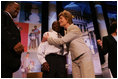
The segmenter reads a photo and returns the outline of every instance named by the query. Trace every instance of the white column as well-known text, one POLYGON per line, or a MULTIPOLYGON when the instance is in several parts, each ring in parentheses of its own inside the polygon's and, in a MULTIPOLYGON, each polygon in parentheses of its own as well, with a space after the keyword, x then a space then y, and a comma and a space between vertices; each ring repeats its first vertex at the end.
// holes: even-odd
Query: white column
POLYGON ((99 24, 99 29, 101 37, 102 39, 103 36, 107 36, 108 35, 105 22, 103 14, 102 7, 100 4, 96 4, 95 7, 97 16, 98 26, 99 24))
POLYGON ((56 1, 49 1, 49 5, 48 10, 49 8, 48 21, 48 30, 51 30, 52 28, 52 23, 55 21, 57 21, 57 17, 56 8, 56 1))

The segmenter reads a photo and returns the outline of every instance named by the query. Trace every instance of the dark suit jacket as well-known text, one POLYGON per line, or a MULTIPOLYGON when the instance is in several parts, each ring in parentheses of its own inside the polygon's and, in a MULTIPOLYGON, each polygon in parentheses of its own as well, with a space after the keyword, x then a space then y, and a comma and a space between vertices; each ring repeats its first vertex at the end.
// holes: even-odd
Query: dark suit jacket
POLYGON ((2 62, 1 66, 1 70, 3 66, 4 67, 7 69, 10 69, 11 72, 14 72, 18 70, 20 66, 21 62, 20 57, 21 59, 21 54, 17 54, 13 49, 13 48, 17 43, 21 41, 20 34, 20 32, 11 18, 8 14, 8 13, 1 11, 1 64, 2 62))
MULTIPOLYGON (((104 37, 103 38, 103 49, 106 51, 104 52, 105 54, 108 53, 108 65, 110 69, 115 70, 113 71, 117 73, 117 41, 112 37, 114 36, 109 35, 104 37)), ((112 72, 112 71, 111 70, 111 72, 112 72)))

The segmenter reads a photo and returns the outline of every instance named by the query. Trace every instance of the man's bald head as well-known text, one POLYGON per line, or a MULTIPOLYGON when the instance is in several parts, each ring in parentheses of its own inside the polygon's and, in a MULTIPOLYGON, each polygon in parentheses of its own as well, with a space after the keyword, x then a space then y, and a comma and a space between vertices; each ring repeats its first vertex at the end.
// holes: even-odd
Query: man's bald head
POLYGON ((18 14, 20 9, 20 5, 17 3, 13 1, 11 1, 6 4, 5 11, 9 12, 13 18, 16 18, 18 14))

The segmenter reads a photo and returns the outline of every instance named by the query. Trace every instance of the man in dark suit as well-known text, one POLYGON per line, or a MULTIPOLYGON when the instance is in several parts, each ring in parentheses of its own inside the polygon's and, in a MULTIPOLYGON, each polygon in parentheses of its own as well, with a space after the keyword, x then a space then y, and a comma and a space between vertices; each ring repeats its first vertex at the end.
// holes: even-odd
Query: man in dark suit
POLYGON ((4 78, 11 78, 13 73, 14 72, 18 70, 21 64, 21 59, 20 61, 21 55, 21 54, 24 50, 24 48, 22 44, 21 43, 20 31, 19 30, 15 24, 13 20, 13 18, 17 17, 18 13, 19 13, 20 7, 18 3, 12 1, 10 2, 9 2, 6 4, 5 11, 1 11, 1 77, 4 78))
POLYGON ((103 48, 105 51, 104 55, 105 54, 108 53, 108 66, 110 69, 113 77, 116 78, 117 78, 117 22, 113 22, 111 26, 110 25, 110 30, 111 34, 107 36, 103 37, 103 48))

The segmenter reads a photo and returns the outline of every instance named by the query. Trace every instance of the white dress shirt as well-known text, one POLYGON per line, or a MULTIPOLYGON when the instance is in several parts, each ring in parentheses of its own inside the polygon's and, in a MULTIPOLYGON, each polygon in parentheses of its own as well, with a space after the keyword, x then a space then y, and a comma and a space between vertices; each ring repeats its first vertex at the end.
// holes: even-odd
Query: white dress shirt
POLYGON ((117 36, 113 36, 116 41, 117 41, 117 36))
MULTIPOLYGON (((40 63, 43 64, 45 61, 46 63, 45 56, 51 53, 55 53, 59 55, 62 54, 60 52, 61 48, 59 47, 57 47, 53 45, 50 45, 47 41, 45 42, 41 42, 38 48, 37 53, 38 58, 40 63)), ((43 33, 45 34, 43 36, 47 34, 48 33, 49 35, 49 37, 58 38, 57 32, 53 31, 49 32, 43 33)))

